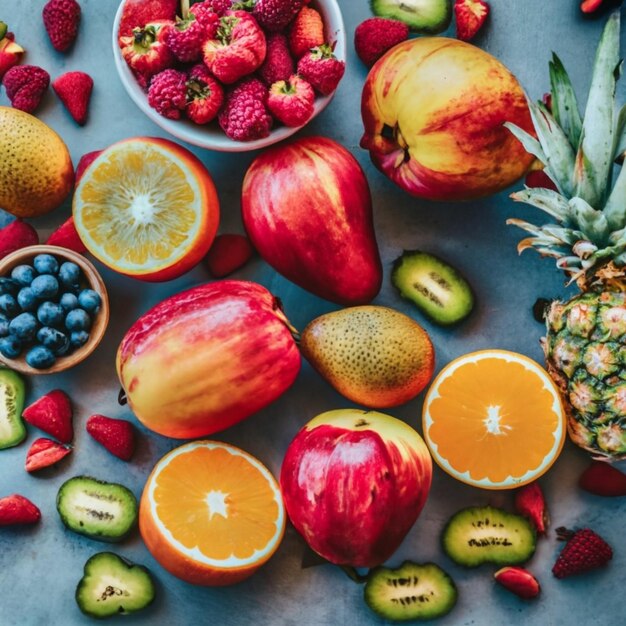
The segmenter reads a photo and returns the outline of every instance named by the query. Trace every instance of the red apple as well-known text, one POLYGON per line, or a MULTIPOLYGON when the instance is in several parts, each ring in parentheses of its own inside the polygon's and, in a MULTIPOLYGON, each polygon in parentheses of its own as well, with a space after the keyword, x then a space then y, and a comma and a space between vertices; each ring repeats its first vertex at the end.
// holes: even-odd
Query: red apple
POLYGON ((229 280, 199 286, 166 299, 139 318, 126 334, 117 352, 117 372, 131 408, 140 421, 155 432, 174 438, 195 438, 220 431, 246 418, 271 403, 292 385, 300 369, 300 355, 289 324, 275 297, 262 286, 251 282, 229 280))
POLYGON ((367 77, 362 96, 362 115, 365 129, 360 145, 369 150, 373 163, 394 182, 406 191, 416 196, 433 200, 464 200, 490 195, 512 184, 526 172, 533 158, 503 125, 507 120, 534 134, 525 95, 517 80, 501 62, 481 49, 456 39, 421 37, 398 44, 376 63, 367 77))
POLYGON ((265 261, 288 279, 320 297, 345 305, 365 304, 373 299, 381 289, 382 269, 374 231, 370 190, 362 169, 351 153, 333 140, 322 137, 307 137, 268 150, 255 159, 246 173, 242 193, 242 210, 244 225, 254 246, 265 261))
POLYGON ((398 547, 418 517, 427 499, 432 477, 432 462, 427 447, 418 433, 404 422, 381 413, 354 409, 343 409, 323 413, 305 425, 289 446, 281 470, 280 482, 286 508, 291 521, 313 550, 332 563, 360 567, 374 567, 386 561, 398 547))

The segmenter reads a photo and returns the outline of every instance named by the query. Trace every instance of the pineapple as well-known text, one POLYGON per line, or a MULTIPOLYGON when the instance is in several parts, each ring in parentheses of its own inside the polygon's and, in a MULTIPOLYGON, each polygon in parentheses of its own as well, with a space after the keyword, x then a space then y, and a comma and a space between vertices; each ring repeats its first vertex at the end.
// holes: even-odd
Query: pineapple
POLYGON ((559 191, 527 188, 511 195, 514 200, 532 205, 548 214, 553 223, 536 226, 520 219, 510 219, 506 221, 531 234, 517 245, 519 253, 532 247, 542 255, 555 258, 557 265, 582 292, 565 303, 554 302, 546 315, 546 337, 542 340, 548 370, 561 391, 568 416, 568 433, 575 443, 601 459, 612 461, 626 458, 626 165, 614 176, 614 170, 626 151, 626 105, 617 113, 615 106, 615 91, 621 68, 619 53, 620 16, 618 11, 608 19, 597 50, 585 113, 582 120, 571 82, 559 58, 555 54, 550 64, 551 112, 542 102, 529 104, 537 139, 512 124, 507 125, 528 151, 544 164, 544 170, 559 191))

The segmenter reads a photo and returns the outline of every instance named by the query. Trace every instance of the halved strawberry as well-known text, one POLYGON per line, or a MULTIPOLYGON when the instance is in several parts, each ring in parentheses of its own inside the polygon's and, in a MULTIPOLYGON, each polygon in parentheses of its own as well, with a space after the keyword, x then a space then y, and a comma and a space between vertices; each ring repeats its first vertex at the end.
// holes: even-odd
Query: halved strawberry
POLYGON ((46 394, 30 405, 23 411, 22 416, 27 422, 36 427, 51 435, 63 443, 69 443, 73 440, 72 411, 69 397, 61 390, 57 389, 46 394))
POLYGON ((39 438, 33 442, 27 454, 25 468, 27 472, 33 472, 50 466, 61 460, 71 452, 71 447, 66 445, 61 444, 46 438, 39 438))
POLYGON ((538 534, 544 534, 549 523, 549 518, 543 493, 538 483, 534 482, 516 490, 514 502, 516 511, 529 519, 535 528, 538 534))
POLYGON ((523 599, 531 599, 539 595, 540 591, 540 586, 536 578, 528 571, 520 567, 507 566, 497 571, 494 575, 495 580, 508 590, 523 599))
POLYGON ((18 494, 13 494, 0 499, 0 526, 5 526, 21 524, 31 524, 36 522, 42 517, 39 508, 26 498, 18 494))
POLYGON ((489 4, 483 0, 455 0, 454 11, 455 10, 457 38, 463 41, 469 41, 474 38, 486 20, 490 10, 489 4))
POLYGON ((129 461, 134 453, 135 445, 135 434, 133 426, 130 422, 123 420, 110 418, 102 415, 91 415, 87 421, 86 426, 87 432, 99 443, 115 456, 123 460, 129 461))

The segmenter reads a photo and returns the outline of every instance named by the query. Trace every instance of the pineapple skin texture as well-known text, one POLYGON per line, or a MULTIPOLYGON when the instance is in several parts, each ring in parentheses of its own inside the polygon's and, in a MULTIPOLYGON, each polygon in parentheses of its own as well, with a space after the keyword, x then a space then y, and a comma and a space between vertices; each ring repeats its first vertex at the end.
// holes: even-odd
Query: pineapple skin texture
POLYGON ((548 371, 560 390, 568 417, 568 433, 575 444, 592 453, 600 460, 615 461, 626 459, 626 293, 605 291, 579 294, 565 303, 553 302, 546 318, 547 334, 542 341, 548 371))

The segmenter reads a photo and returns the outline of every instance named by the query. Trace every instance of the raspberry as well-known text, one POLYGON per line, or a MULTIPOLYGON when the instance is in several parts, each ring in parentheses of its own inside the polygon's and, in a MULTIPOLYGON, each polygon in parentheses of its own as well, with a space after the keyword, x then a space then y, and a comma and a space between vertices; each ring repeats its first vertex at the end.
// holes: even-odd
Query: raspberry
POLYGON ((224 106, 218 116, 219 123, 227 136, 238 141, 250 141, 268 136, 272 125, 272 117, 267 111, 265 103, 267 99, 268 90, 259 79, 247 79, 236 86, 228 95, 224 106))
POLYGON ((271 32, 276 32, 284 30, 300 10, 304 4, 304 0, 256 0, 252 13, 261 26, 265 29, 271 32))
POLYGON ((22 110, 26 112, 31 113, 37 108, 42 98, 50 83, 50 77, 48 73, 40 67, 29 65, 19 65, 13 67, 6 72, 2 82, 6 89, 7 95, 13 107, 22 110))
POLYGON ((319 92, 323 95, 328 95, 335 90, 345 71, 345 63, 337 59, 334 55, 330 45, 324 43, 324 45, 314 48, 300 59, 297 66, 297 72, 310 83, 319 92))
POLYGON ((72 45, 75 40, 77 35, 81 12, 80 5, 74 0, 51 0, 44 6, 42 14, 44 25, 53 46, 56 50, 62 52, 68 49, 72 45))
POLYGON ((223 15, 229 9, 232 4, 230 0, 224 0, 224 5, 228 4, 226 8, 218 7, 218 11, 213 5, 217 2, 210 2, 210 0, 205 0, 207 1, 195 4, 190 9, 190 14, 194 16, 198 22, 208 29, 209 33, 213 32, 213 35, 219 21, 219 17, 223 15))
MULTIPOLYGON (((176 21, 176 24, 168 27, 164 35, 164 41, 167 46, 179 61, 187 63, 198 61, 202 53, 202 46, 204 42, 208 38, 205 26, 192 15, 188 19, 176 21)), ((214 30, 212 35, 214 35, 217 28, 217 16, 213 15, 214 19, 214 30)))
POLYGON ((409 28, 407 24, 397 20, 377 17, 364 20, 355 30, 354 43, 357 54, 361 60, 366 66, 370 67, 384 54, 394 46, 408 38, 409 34, 409 28))
POLYGON ((286 36, 279 33, 269 35, 267 39, 267 51, 265 60, 259 70, 259 74, 266 84, 270 85, 281 80, 286 80, 294 73, 295 67, 294 62, 290 54, 286 36))
POLYGON ((186 85, 187 79, 186 73, 171 69, 167 69, 154 76, 151 82, 148 93, 148 102, 156 111, 165 117, 171 119, 180 119, 182 110, 185 109, 187 101, 187 89, 186 85))
POLYGON ((602 538, 589 528, 582 529, 574 532, 561 527, 557 529, 558 538, 568 540, 551 571, 555 577, 562 578, 595 569, 606 565, 613 555, 612 549, 602 538))
POLYGON ((222 16, 229 10, 235 2, 235 0, 205 0, 204 2, 200 2, 195 4, 191 7, 190 12, 194 13, 199 20, 198 15, 200 13, 212 12, 218 16, 222 16))

